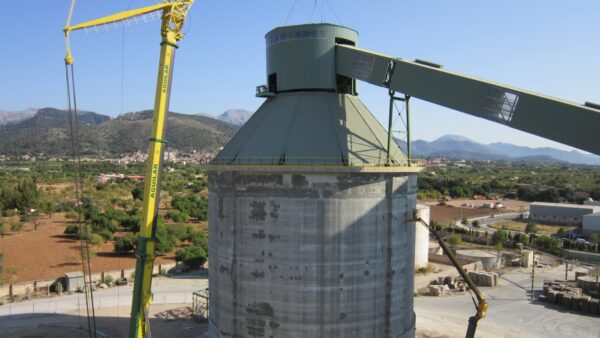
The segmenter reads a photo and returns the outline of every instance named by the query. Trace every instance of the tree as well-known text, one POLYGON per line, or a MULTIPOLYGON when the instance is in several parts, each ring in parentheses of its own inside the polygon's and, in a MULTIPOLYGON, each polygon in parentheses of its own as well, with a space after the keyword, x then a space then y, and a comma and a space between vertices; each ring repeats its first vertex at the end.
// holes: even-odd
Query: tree
POLYGON ((0 238, 3 238, 5 233, 5 224, 2 222, 0 222, 0 238))
POLYGON ((558 231, 556 232, 556 236, 561 237, 559 238, 566 237, 566 231, 564 227, 560 227, 558 231))
POLYGON ((525 233, 529 234, 532 233, 536 233, 538 231, 537 227, 535 223, 531 221, 529 221, 526 226, 525 229, 525 233))
POLYGON ((480 228, 480 221, 478 220, 473 220, 471 224, 474 228, 480 228))
POLYGON ((21 210, 27 210, 32 208, 36 208, 39 204, 40 200, 40 194, 34 181, 30 179, 23 179, 17 186, 17 191, 20 196, 17 201, 17 208, 21 210))
POLYGON ((496 245, 497 243, 501 244, 505 243, 508 239, 508 231, 503 229, 499 229, 501 230, 497 230, 492 236, 492 243, 496 245))
POLYGON ((78 233, 79 226, 75 224, 69 224, 65 229, 63 233, 69 235, 77 235, 78 233))
POLYGON ((54 202, 53 202, 50 201, 45 204, 44 211, 48 218, 51 218, 53 214, 56 210, 56 206, 54 202))
POLYGON ((525 244, 523 245, 528 245, 529 243, 529 238, 526 234, 520 233, 516 233, 514 237, 514 241, 520 243, 525 244))
POLYGON ((162 219, 163 218, 159 218, 156 231, 155 249, 157 254, 164 254, 172 251, 173 250, 176 238, 172 236, 170 236, 162 219))
POLYGON ((467 226, 469 223, 467 218, 465 217, 463 217, 461 221, 461 223, 462 225, 467 226))
POLYGON ((208 199, 205 197, 200 197, 195 194, 188 194, 186 195, 181 195, 175 196, 171 202, 172 207, 193 217, 199 220, 206 220, 208 211, 208 199))
POLYGON ((134 200, 143 200, 143 198, 144 188, 138 185, 132 189, 131 192, 132 196, 134 200))
POLYGON ((598 233, 592 233, 590 236, 590 242, 596 244, 599 242, 598 233))

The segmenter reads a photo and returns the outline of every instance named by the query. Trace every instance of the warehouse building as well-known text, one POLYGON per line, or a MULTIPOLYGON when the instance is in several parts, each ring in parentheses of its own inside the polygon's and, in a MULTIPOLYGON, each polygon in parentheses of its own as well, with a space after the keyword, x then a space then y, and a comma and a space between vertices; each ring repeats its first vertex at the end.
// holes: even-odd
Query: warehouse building
POLYGON ((530 205, 530 219, 542 223, 566 225, 582 225, 583 221, 583 216, 586 215, 600 212, 600 206, 553 203, 535 202, 530 205))

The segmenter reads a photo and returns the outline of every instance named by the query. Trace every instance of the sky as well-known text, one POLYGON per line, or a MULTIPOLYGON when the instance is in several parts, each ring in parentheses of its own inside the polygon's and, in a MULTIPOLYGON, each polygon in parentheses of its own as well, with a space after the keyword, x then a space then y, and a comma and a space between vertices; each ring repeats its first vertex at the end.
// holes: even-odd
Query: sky
MULTIPOLYGON (((187 19, 185 40, 180 41, 176 56, 170 110, 187 114, 206 113, 217 115, 230 108, 240 108, 255 111, 264 100, 255 97, 255 86, 266 82, 264 34, 277 26, 313 22, 327 22, 347 26, 360 32, 358 47, 411 60, 417 58, 442 64, 446 69, 580 103, 587 101, 600 102, 600 19, 600 0, 531 0, 475 1, 308 0, 218 0, 208 1, 196 0, 187 19)), ((65 45, 62 30, 65 24, 70 0, 30 0, 13 2, 9 11, 0 11, 0 109, 16 111, 32 107, 66 107, 67 99, 64 66, 65 45)), ((159 49, 159 20, 123 29, 115 28, 97 33, 73 32, 70 40, 75 63, 77 98, 80 108, 111 116, 152 108, 159 49)), ((411 102, 411 128, 413 139, 433 140, 445 134, 462 135, 482 143, 503 142, 535 147, 549 146, 564 149, 572 148, 413 98, 411 102)), ((75 7, 72 24, 96 18, 124 10, 153 4, 159 0, 78 0, 75 7)), ((359 88, 359 96, 382 123, 387 125, 388 95, 385 89, 362 83, 359 88)))

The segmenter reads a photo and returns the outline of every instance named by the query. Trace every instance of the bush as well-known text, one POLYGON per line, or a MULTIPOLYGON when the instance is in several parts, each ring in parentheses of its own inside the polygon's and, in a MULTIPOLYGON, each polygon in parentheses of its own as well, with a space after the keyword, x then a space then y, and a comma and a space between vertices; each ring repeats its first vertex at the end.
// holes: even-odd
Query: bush
POLYGON ((540 237, 536 239, 535 240, 534 242, 537 247, 548 249, 557 249, 558 247, 558 240, 553 238, 544 236, 545 237, 540 237))
POLYGON ((537 233, 537 227, 535 223, 530 221, 531 222, 528 222, 525 228, 525 233, 529 234, 532 233, 537 233))
POLYGON ((14 210, 15 209, 7 209, 2 212, 2 216, 7 217, 11 217, 17 214, 16 213, 14 210))
POLYGON ((103 282, 108 285, 110 285, 113 281, 113 277, 110 275, 105 275, 104 281, 103 282))
POLYGON ((69 224, 65 229, 63 233, 65 234, 72 235, 77 235, 78 233, 79 226, 75 224, 69 224))
POLYGON ((125 254, 130 252, 134 250, 136 246, 137 242, 137 238, 135 234, 131 233, 129 233, 122 237, 118 237, 115 241, 114 246, 114 251, 120 254, 125 254))
POLYGON ((177 251, 175 257, 177 262, 183 262, 192 268, 202 266, 206 262, 207 256, 206 251, 200 246, 193 245, 177 251))
POLYGON ((89 233, 89 243, 93 245, 97 245, 98 246, 104 244, 104 238, 100 235, 95 233, 91 233, 90 235, 89 233))
POLYGON ((480 226, 480 222, 479 220, 476 220, 472 221, 471 225, 475 228, 479 228, 480 226))
POLYGON ((203 233, 199 232, 194 232, 192 235, 191 239, 193 247, 194 246, 199 246, 203 248, 207 253, 208 249, 208 242, 206 237, 203 233))
POLYGON ((20 216, 20 221, 25 223, 27 222, 29 222, 33 219, 32 218, 31 216, 27 214, 24 214, 20 216))
POLYGON ((179 211, 180 210, 169 210, 166 216, 175 222, 181 223, 183 222, 184 223, 188 221, 189 217, 189 215, 187 213, 179 211))
POLYGON ((75 220, 77 220, 78 216, 77 212, 73 211, 69 211, 65 214, 65 218, 70 219, 74 221, 75 220))
POLYGON ((165 226, 170 238, 178 240, 177 241, 173 241, 175 245, 179 245, 182 241, 191 241, 192 237, 192 228, 179 224, 170 224, 165 226))
POLYGON ((21 222, 12 222, 11 225, 11 231, 15 232, 19 232, 20 233, 23 227, 23 223, 21 222))
POLYGON ((452 235, 449 240, 450 244, 454 246, 456 246, 462 243, 462 239, 460 235, 452 235))

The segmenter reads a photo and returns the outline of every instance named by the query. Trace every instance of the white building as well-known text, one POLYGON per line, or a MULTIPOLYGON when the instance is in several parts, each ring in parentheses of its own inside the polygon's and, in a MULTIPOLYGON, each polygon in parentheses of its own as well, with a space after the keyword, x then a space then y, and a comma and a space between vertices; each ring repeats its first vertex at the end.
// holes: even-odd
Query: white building
POLYGON ((600 212, 600 206, 553 203, 535 202, 530 205, 530 219, 541 223, 571 225, 581 225, 583 222, 583 216, 589 214, 600 212))
POLYGON ((583 202, 584 205, 593 206, 600 206, 600 201, 588 200, 583 202))
MULTIPOLYGON (((429 245, 429 230, 426 226, 419 222, 416 222, 415 227, 415 269, 426 267, 428 263, 429 245)), ((417 209, 421 218, 428 224, 430 223, 430 207, 426 205, 417 204, 417 209)))
POLYGON ((586 215, 583 216, 583 224, 582 229, 584 233, 589 234, 597 232, 600 233, 600 212, 595 213, 586 215))

